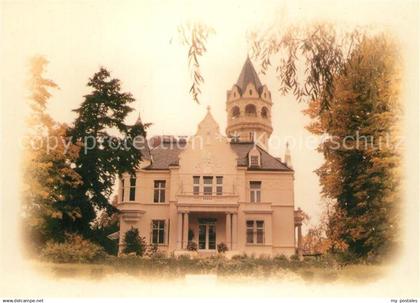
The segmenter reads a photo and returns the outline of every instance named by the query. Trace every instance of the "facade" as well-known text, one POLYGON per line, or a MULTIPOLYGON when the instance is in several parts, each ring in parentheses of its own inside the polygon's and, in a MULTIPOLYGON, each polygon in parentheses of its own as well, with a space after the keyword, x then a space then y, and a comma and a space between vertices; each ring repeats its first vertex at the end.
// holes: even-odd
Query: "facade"
POLYGON ((157 244, 160 251, 178 254, 185 253, 194 241, 200 254, 216 252, 218 244, 223 243, 227 246, 229 254, 239 254, 272 255, 283 254, 289 256, 296 253, 295 240, 295 227, 301 223, 295 224, 294 195, 294 172, 291 166, 290 154, 286 154, 287 164, 269 154, 265 147, 272 132, 271 121, 271 94, 267 87, 261 83, 249 58, 245 62, 237 83, 227 93, 226 107, 228 119, 226 132, 227 136, 222 136, 218 124, 212 116, 210 109, 198 126, 196 134, 188 139, 178 139, 168 136, 154 137, 143 151, 143 159, 135 176, 124 174, 120 181, 116 206, 121 211, 120 220, 119 245, 122 252, 124 234, 132 227, 137 228, 148 244, 157 244))

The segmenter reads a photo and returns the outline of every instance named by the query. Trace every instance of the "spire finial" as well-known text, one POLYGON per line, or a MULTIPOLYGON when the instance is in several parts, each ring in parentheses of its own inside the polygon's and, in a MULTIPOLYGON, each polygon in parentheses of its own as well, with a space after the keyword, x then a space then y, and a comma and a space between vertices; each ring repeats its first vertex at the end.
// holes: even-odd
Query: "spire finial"
POLYGON ((211 108, 209 104, 207 107, 207 111, 210 112, 211 110, 211 108))
POLYGON ((135 124, 142 124, 142 121, 141 116, 139 111, 138 117, 135 124))
POLYGON ((288 167, 292 168, 293 166, 292 167, 291 154, 289 148, 289 143, 287 140, 286 145, 285 155, 284 159, 285 157, 285 162, 288 167))

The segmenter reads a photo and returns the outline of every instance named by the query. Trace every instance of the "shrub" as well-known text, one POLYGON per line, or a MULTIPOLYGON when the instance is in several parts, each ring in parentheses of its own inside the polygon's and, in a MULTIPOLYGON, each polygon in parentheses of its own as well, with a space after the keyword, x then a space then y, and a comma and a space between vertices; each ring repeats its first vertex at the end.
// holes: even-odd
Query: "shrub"
POLYGON ((104 259, 107 255, 104 249, 98 245, 93 243, 79 235, 71 234, 67 234, 65 242, 61 243, 53 242, 52 241, 48 242, 41 252, 41 256, 45 259, 49 261, 60 263, 87 263, 100 261, 104 259))
POLYGON ((222 242, 218 244, 217 247, 217 251, 220 253, 224 253, 229 250, 228 249, 228 248, 226 244, 222 242))
POLYGON ((190 251, 197 251, 198 247, 197 243, 192 241, 189 241, 187 245, 187 250, 190 251))
POLYGON ((151 258, 162 258, 166 256, 165 253, 164 253, 159 250, 159 246, 156 244, 152 244, 147 247, 146 255, 151 258))
POLYGON ((136 255, 143 256, 145 252, 146 246, 144 237, 140 237, 138 229, 136 228, 131 227, 125 234, 124 239, 124 247, 123 252, 126 254, 135 253, 136 255))

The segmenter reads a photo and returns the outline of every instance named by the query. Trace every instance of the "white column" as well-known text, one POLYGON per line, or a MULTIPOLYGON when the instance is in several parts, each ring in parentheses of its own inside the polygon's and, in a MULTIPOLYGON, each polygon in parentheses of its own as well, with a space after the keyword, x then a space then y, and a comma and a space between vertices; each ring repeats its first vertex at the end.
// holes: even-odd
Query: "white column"
POLYGON ((184 220, 183 237, 183 249, 187 249, 188 242, 188 238, 189 222, 189 216, 188 212, 185 212, 184 215, 184 220))
POLYGON ((302 236, 302 227, 301 229, 302 224, 299 224, 298 227, 298 255, 299 259, 302 259, 303 258, 302 239, 303 241, 302 236))
POLYGON ((231 222, 231 215, 230 213, 226 213, 226 223, 225 227, 226 235, 226 244, 229 250, 233 249, 232 248, 232 241, 231 237, 232 233, 231 222))
POLYGON ((180 250, 182 247, 182 214, 183 216, 182 212, 178 212, 177 227, 177 239, 176 246, 177 250, 180 250))
POLYGON ((238 224, 237 213, 233 213, 232 216, 232 250, 237 250, 238 240, 238 224))

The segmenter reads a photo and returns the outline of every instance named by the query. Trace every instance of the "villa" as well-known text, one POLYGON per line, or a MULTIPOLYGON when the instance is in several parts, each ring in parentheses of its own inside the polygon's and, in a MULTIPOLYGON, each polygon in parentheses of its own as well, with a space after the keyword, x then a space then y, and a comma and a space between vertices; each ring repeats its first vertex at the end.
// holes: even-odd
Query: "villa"
POLYGON ((119 183, 118 196, 115 203, 120 212, 119 252, 122 252, 124 234, 132 227, 137 228, 148 244, 157 244, 160 251, 181 254, 196 245, 198 253, 211 253, 217 251, 217 245, 222 243, 226 245, 230 254, 239 254, 272 255, 283 254, 289 256, 295 254, 301 240, 301 222, 294 205, 294 172, 288 147, 283 161, 271 155, 267 149, 269 137, 272 133, 271 112, 272 105, 271 94, 266 85, 262 85, 249 57, 243 67, 237 82, 227 93, 226 107, 227 115, 226 137, 222 135, 218 124, 213 117, 209 107, 205 117, 199 124, 195 135, 189 138, 176 138, 172 136, 160 136, 151 138, 147 147, 143 151, 143 158, 135 176, 124 174, 119 183))

